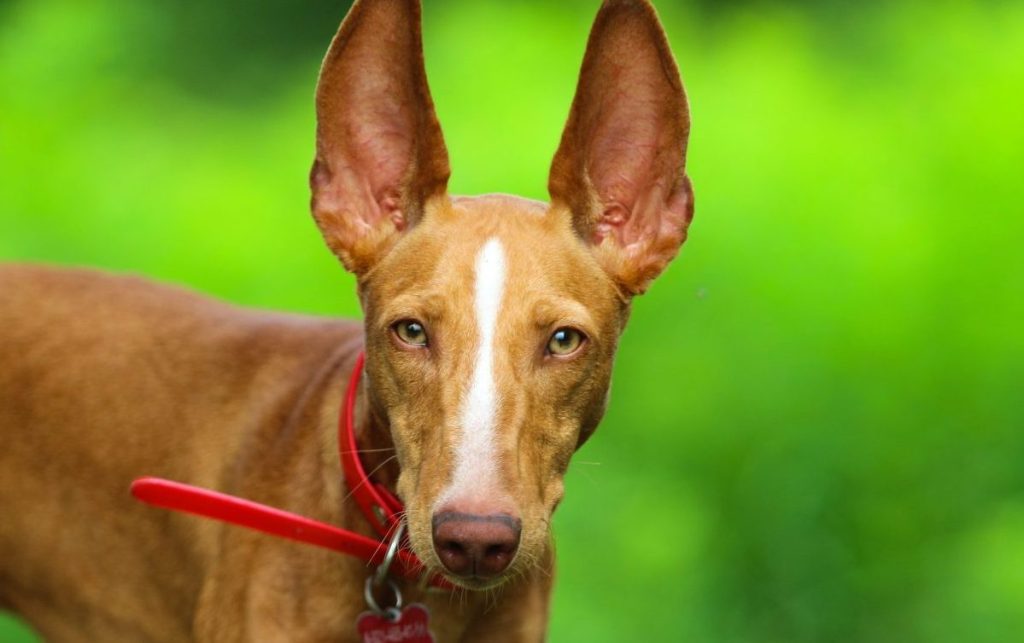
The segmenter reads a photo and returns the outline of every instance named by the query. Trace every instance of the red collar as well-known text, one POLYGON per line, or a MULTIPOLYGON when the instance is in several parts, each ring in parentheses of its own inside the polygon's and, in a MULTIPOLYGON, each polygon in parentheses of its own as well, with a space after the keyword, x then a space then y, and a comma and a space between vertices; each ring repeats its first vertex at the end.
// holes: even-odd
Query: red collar
MULTIPOLYGON (((131 486, 131 492, 136 499, 158 507, 197 515, 245 527, 283 538, 323 547, 361 558, 371 565, 379 565, 385 558, 389 536, 399 526, 403 504, 385 488, 368 477, 359 458, 354 428, 354 412, 365 356, 360 352, 350 377, 339 422, 338 440, 341 463, 346 486, 367 520, 384 540, 377 540, 299 515, 219 492, 159 478, 147 477, 136 479, 131 486)), ((399 549, 390 569, 398 576, 410 580, 419 580, 425 567, 412 551, 403 546, 399 549)), ((440 576, 430 578, 430 585, 448 588, 452 586, 440 576)))
POLYGON ((371 480, 365 471, 359 456, 359 450, 355 434, 355 406, 358 395, 359 383, 365 363, 365 353, 360 353, 357 357, 346 391, 343 410, 339 418, 338 439, 340 459, 345 481, 350 493, 366 518, 382 538, 386 538, 398 526, 403 508, 402 502, 382 485, 371 480))

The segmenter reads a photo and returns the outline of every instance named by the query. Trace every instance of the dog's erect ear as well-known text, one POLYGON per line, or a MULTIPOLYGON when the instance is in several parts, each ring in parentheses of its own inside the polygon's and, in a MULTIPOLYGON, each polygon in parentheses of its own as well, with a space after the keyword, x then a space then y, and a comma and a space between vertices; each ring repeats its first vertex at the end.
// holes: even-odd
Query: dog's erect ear
POLYGON ((645 0, 605 0, 593 25, 568 121, 548 179, 553 205, 570 209, 575 230, 586 241, 593 244, 600 264, 628 295, 641 294, 677 253, 693 215, 693 192, 684 170, 689 124, 689 111, 677 68, 654 8, 645 0))
POLYGON ((403 230, 415 225, 421 219, 426 201, 444 194, 450 173, 447 153, 427 83, 423 61, 419 0, 358 0, 352 7, 334 39, 322 65, 316 96, 317 129, 316 158, 311 172, 312 212, 327 243, 348 269, 360 275, 370 268, 403 230))

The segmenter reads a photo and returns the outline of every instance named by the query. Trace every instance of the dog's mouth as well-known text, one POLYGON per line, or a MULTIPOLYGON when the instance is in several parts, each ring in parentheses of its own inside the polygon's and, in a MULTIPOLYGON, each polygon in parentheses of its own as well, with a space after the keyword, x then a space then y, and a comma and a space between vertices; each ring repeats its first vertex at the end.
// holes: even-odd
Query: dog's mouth
POLYGON ((494 590, 505 584, 518 574, 511 568, 507 571, 495 576, 467 575, 457 575, 440 566, 433 566, 432 564, 430 571, 442 577, 453 585, 469 590, 476 591, 494 590))
POLYGON ((454 585, 473 591, 480 591, 493 590, 504 584, 510 575, 506 574, 496 578, 487 578, 474 576, 472 577, 456 577, 444 572, 444 577, 454 585))

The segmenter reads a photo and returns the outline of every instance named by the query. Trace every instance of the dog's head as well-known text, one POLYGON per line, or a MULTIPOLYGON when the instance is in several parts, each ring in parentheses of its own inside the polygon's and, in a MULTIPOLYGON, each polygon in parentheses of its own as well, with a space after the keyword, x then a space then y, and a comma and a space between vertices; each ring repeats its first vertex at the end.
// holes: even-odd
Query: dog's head
POLYGON ((397 491, 406 504, 411 544, 422 560, 467 588, 490 587, 538 562, 548 550, 550 517, 562 496, 562 479, 573 451, 594 431, 604 411, 616 343, 627 319, 631 297, 642 292, 676 254, 692 217, 693 194, 684 170, 690 116, 676 66, 653 8, 644 0, 607 0, 593 26, 568 122, 549 174, 550 205, 510 196, 448 197, 449 162, 423 68, 418 1, 409 0, 358 0, 343 23, 324 61, 317 93, 317 154, 311 177, 314 216, 330 248, 357 277, 366 320, 367 392, 373 412, 389 423, 401 470, 397 491))

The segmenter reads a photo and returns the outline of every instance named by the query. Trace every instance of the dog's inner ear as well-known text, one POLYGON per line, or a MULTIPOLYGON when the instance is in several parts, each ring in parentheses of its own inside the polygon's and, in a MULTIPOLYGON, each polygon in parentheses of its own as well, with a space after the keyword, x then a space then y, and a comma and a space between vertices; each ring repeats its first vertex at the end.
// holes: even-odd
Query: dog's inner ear
POLYGON ((693 191, 684 172, 689 123, 687 102, 673 56, 653 7, 644 0, 606 0, 597 16, 591 32, 569 118, 549 175, 549 191, 554 205, 569 208, 577 234, 592 245, 602 266, 628 295, 641 294, 677 253, 693 214, 693 191))
POLYGON ((354 4, 335 37, 323 63, 316 95, 317 130, 316 157, 310 177, 313 214, 327 243, 348 269, 358 274, 365 272, 387 251, 399 233, 420 221, 427 200, 444 194, 450 173, 447 153, 426 80, 422 50, 419 1, 404 0, 359 0, 354 4))

